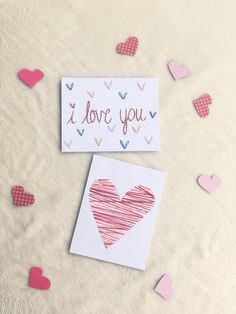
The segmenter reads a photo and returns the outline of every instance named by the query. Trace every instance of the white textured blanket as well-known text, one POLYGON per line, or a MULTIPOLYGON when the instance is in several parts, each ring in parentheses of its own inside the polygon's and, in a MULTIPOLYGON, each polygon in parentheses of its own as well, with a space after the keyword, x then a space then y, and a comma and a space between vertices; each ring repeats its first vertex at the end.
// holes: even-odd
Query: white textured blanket
POLYGON ((236 57, 236 2, 232 0, 146 0, 92 1, 80 0, 0 0, 0 119, 1 142, 0 165, 0 314, 53 314, 215 314, 236 314, 236 309, 236 142, 236 106, 235 97, 236 57), (102 155, 169 172, 167 184, 156 227, 146 271, 139 271, 79 256, 69 254, 68 250, 91 159, 91 153, 61 154, 60 149, 60 99, 59 84, 61 76, 156 76, 160 78, 161 151, 157 153, 106 153, 102 155), (41 266, 53 284, 47 292, 28 288, 28 274, 31 266, 41 266), (12 206, 11 189, 13 185, 22 185, 36 196, 36 205, 25 208, 16 208, 12 206), (25 67, 32 69, 38 68, 44 71, 46 77, 31 90, 17 79, 17 71, 25 67), (157 279, 166 272, 172 275, 174 298, 167 303, 153 291, 157 279), (192 77, 175 82, 168 71, 166 64, 171 58, 191 66, 192 77), (222 180, 222 186, 210 196, 197 185, 196 178, 201 174, 218 174, 222 180), (201 119, 196 113, 191 101, 207 91, 213 98, 209 118, 201 119), (137 54, 133 57, 119 55, 114 51, 117 44, 130 36, 138 36, 140 43, 137 54))

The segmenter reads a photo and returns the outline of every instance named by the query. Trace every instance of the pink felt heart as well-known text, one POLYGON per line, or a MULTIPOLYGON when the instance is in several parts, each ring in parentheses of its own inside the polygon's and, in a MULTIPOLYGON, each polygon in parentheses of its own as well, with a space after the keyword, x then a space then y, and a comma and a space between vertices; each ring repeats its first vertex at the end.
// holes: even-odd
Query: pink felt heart
POLYGON ((170 275, 166 274, 164 274, 161 278, 157 284, 155 288, 155 291, 163 298, 168 301, 169 300, 172 298, 173 294, 171 287, 172 280, 171 279, 170 275))
POLYGON ((168 63, 168 67, 171 73, 175 80, 178 80, 187 77, 191 75, 191 71, 189 67, 185 65, 182 65, 178 63, 174 60, 170 60, 168 63))
POLYGON ((27 69, 23 69, 18 72, 18 76, 22 82, 24 82, 27 86, 31 88, 44 77, 44 73, 41 70, 37 69, 33 71, 31 71, 27 69))
POLYGON ((215 175, 211 176, 201 175, 203 176, 198 177, 197 181, 202 188, 209 193, 211 193, 218 188, 218 187, 221 183, 221 178, 215 175))
POLYGON ((43 276, 42 275, 43 271, 41 268, 37 267, 32 267, 30 271, 30 273, 29 286, 32 288, 42 290, 47 290, 50 288, 51 284, 50 280, 47 277, 43 276))
POLYGON ((208 116, 209 114, 209 106, 212 102, 212 99, 210 95, 208 94, 204 94, 198 98, 197 99, 193 101, 195 108, 198 114, 201 118, 204 118, 208 116))
POLYGON ((132 55, 132 56, 135 55, 136 51, 138 47, 139 42, 137 37, 129 37, 125 43, 119 43, 117 46, 116 51, 121 54, 132 55))
POLYGON ((135 187, 126 193, 122 199, 119 198, 119 195, 115 186, 109 179, 98 179, 90 187, 89 195, 90 205, 100 234, 106 248, 109 248, 133 227, 150 211, 154 204, 155 198, 151 190, 147 187, 140 185, 135 187))

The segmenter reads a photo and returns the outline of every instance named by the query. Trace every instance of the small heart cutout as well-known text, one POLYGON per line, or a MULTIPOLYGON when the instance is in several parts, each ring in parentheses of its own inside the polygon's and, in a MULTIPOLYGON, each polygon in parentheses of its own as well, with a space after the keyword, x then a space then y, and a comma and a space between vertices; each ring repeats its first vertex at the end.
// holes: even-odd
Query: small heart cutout
POLYGON ((37 69, 33 71, 31 71, 28 69, 23 69, 18 72, 18 76, 23 83, 27 85, 27 86, 31 88, 44 77, 44 73, 41 70, 37 69))
POLYGON ((50 280, 47 277, 43 276, 42 277, 43 271, 41 268, 37 267, 32 267, 30 271, 29 286, 32 288, 42 290, 47 290, 50 288, 51 284, 50 280))
POLYGON ((117 53, 133 56, 136 52, 138 47, 139 42, 137 37, 129 37, 125 43, 120 43, 118 44, 116 49, 117 53))
POLYGON ((209 193, 211 193, 215 191, 219 186, 221 183, 221 178, 215 175, 211 176, 201 175, 203 176, 198 177, 197 181, 200 186, 206 191, 209 193))
POLYGON ((173 294, 171 287, 172 280, 171 279, 170 275, 166 274, 164 274, 161 278, 157 284, 155 288, 155 291, 164 299, 168 301, 169 300, 172 298, 173 294))
POLYGON ((171 73, 175 80, 179 80, 180 79, 185 78, 191 75, 191 71, 189 67, 185 65, 181 65, 177 62, 174 60, 172 60, 168 62, 168 67, 171 73))
POLYGON ((18 207, 21 206, 29 206, 34 204, 35 200, 34 195, 29 193, 24 192, 24 188, 21 186, 15 186, 12 188, 12 192, 13 202, 14 206, 18 207))
POLYGON ((201 118, 204 118, 208 116, 209 114, 209 106, 212 102, 212 99, 210 95, 209 94, 205 94, 201 96, 200 97, 193 101, 195 108, 198 114, 201 118))

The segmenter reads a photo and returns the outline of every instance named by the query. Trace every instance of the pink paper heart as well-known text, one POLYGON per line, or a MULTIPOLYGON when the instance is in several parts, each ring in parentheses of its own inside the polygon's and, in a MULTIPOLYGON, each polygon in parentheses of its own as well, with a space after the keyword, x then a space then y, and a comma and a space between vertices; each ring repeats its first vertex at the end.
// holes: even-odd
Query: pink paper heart
POLYGON ((106 248, 109 248, 125 234, 135 225, 150 211, 154 204, 155 198, 151 190, 147 187, 139 185, 133 188, 124 195, 122 199, 119 198, 119 195, 115 186, 109 179, 98 179, 90 186, 89 197, 90 205, 100 234, 106 248))
POLYGON ((221 183, 221 178, 215 175, 211 176, 201 175, 203 176, 199 176, 197 180, 198 184, 206 191, 209 193, 211 193, 216 190, 221 183))
POLYGON ((212 104, 212 99, 210 95, 208 94, 204 94, 198 98, 197 99, 193 101, 195 108, 198 114, 201 118, 206 118, 209 114, 209 105, 212 104))
POLYGON ((171 287, 172 280, 171 279, 170 275, 166 274, 164 274, 161 278, 157 284, 155 288, 155 291, 163 298, 168 301, 169 300, 172 298, 173 294, 171 287))
POLYGON ((33 194, 25 192, 23 187, 21 186, 15 186, 12 188, 12 192, 13 202, 14 206, 29 206, 34 204, 35 202, 35 198, 33 194))
POLYGON ((31 71, 28 69, 23 69, 18 72, 18 76, 22 82, 24 82, 27 86, 31 88, 44 77, 44 73, 41 70, 37 69, 33 71, 31 71))
POLYGON ((182 65, 178 63, 174 60, 170 60, 168 63, 168 67, 171 73, 175 80, 178 80, 187 77, 191 75, 191 71, 189 67, 185 65, 182 65))
POLYGON ((47 290, 50 288, 51 284, 50 280, 47 277, 43 276, 42 275, 43 271, 41 268, 37 267, 32 267, 30 271, 30 273, 29 286, 32 288, 42 290, 47 290))
POLYGON ((134 56, 138 47, 139 42, 137 37, 129 37, 126 41, 125 43, 120 43, 118 44, 116 49, 117 53, 129 55, 134 56))

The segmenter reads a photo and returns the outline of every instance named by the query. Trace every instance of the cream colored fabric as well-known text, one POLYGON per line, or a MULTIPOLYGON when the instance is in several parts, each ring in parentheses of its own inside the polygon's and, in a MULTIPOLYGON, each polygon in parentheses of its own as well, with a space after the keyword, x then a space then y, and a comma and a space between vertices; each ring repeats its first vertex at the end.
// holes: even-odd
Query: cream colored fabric
POLYGON ((236 113, 235 90, 236 64, 235 60, 236 4, 235 0, 146 0, 98 1, 2 0, 0 14, 0 126, 1 136, 0 173, 0 313, 113 314, 236 314, 236 205, 236 113), (61 154, 60 149, 60 80, 61 76, 156 76, 160 78, 161 151, 156 153, 106 153, 102 155, 166 171, 168 175, 167 185, 159 214, 146 271, 139 271, 87 258, 69 254, 68 251, 92 155, 88 153, 61 154), (43 292, 31 289, 27 286, 29 269, 33 266, 41 266, 52 283, 51 290, 43 292), (11 186, 20 184, 36 195, 36 205, 28 208, 16 208, 12 207, 11 186), (174 296, 171 302, 164 302, 153 290, 157 280, 165 271, 172 275, 174 296), (46 77, 31 90, 18 80, 16 72, 25 67, 32 69, 38 68, 44 71, 46 77), (218 174, 223 180, 222 186, 212 195, 207 194, 195 183, 199 174, 218 174), (192 77, 175 82, 168 71, 166 63, 173 58, 192 67, 192 77), (209 118, 205 119, 198 118, 191 101, 206 91, 213 97, 209 118), (135 57, 117 55, 115 51, 116 44, 131 35, 139 37, 140 45, 135 57))

